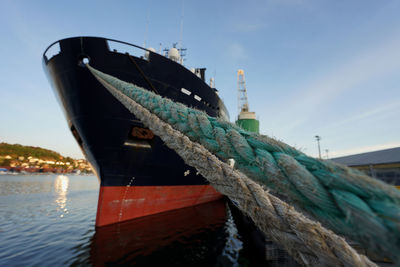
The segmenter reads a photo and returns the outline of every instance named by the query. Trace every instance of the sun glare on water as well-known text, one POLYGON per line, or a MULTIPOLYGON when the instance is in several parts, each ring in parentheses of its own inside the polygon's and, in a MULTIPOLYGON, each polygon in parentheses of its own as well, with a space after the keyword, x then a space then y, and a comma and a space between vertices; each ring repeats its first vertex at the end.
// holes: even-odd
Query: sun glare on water
MULTIPOLYGON (((59 210, 62 210, 67 213, 66 205, 67 199, 67 195, 69 184, 69 179, 68 177, 63 175, 59 175, 55 180, 54 184, 55 190, 56 194, 57 192, 57 197, 55 201, 57 204, 59 208, 59 210)), ((59 216, 63 218, 63 214, 59 216)))

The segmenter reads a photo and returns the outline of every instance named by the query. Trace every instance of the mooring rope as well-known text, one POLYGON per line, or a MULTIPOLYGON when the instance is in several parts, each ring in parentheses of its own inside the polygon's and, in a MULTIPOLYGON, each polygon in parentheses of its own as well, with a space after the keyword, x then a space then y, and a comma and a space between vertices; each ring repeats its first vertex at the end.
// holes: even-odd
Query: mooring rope
POLYGON ((94 74, 133 99, 192 140, 201 144, 212 153, 222 160, 235 159, 235 166, 253 180, 263 183, 274 192, 287 197, 289 201, 299 207, 337 233, 342 234, 369 250, 400 263, 400 194, 398 190, 391 186, 369 177, 358 171, 330 161, 323 161, 309 157, 284 143, 265 136, 247 132, 228 122, 211 117, 200 111, 189 108, 182 104, 176 103, 137 86, 130 84, 98 71, 90 69, 94 74))
POLYGON ((319 223, 311 221, 282 201, 262 189, 262 187, 221 161, 200 144, 193 142, 187 137, 164 122, 151 112, 123 94, 101 77, 98 72, 89 66, 89 68, 98 80, 118 99, 148 127, 164 141, 169 147, 173 149, 190 165, 195 167, 202 175, 208 179, 213 187, 236 202, 241 210, 250 216, 258 226, 262 230, 276 242, 280 244, 298 261, 306 265, 342 266, 375 266, 365 256, 359 255, 340 237, 322 227, 319 223))
MULTIPOLYGON (((320 224, 310 220, 276 197, 270 194, 259 185, 248 178, 242 173, 221 161, 203 146, 190 140, 189 138, 173 128, 133 100, 123 94, 99 76, 95 75, 95 77, 126 107, 170 147, 176 151, 188 165, 195 167, 210 183, 214 188, 237 203, 240 209, 250 216, 258 226, 262 230, 273 240, 281 245, 299 262, 305 265, 336 266, 377 266, 362 255, 358 255, 356 251, 348 245, 344 239, 324 228, 320 224)), ((94 69, 89 66, 94 74, 94 69)))

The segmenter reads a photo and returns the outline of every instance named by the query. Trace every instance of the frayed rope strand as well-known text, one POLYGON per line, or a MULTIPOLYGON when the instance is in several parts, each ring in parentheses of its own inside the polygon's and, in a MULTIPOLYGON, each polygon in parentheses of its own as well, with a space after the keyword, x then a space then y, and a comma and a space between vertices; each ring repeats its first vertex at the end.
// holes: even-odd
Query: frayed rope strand
MULTIPOLYGON (((251 178, 255 177, 257 181, 262 181, 268 186, 289 197, 301 207, 310 212, 317 218, 325 222, 334 229, 351 226, 353 230, 367 226, 367 231, 349 235, 352 239, 371 240, 371 236, 376 235, 371 227, 375 227, 381 233, 387 231, 386 225, 382 224, 382 220, 373 210, 371 206, 365 204, 365 196, 374 196, 375 205, 379 206, 382 199, 390 200, 394 203, 393 199, 398 201, 398 195, 389 190, 388 194, 375 194, 376 185, 364 188, 364 184, 346 177, 342 178, 343 174, 366 178, 360 174, 342 166, 331 163, 326 163, 309 158, 291 147, 267 137, 246 132, 232 124, 212 118, 197 110, 190 109, 183 105, 161 97, 138 87, 97 71, 89 67, 95 77, 112 87, 116 88, 136 101, 141 105, 189 137, 194 141, 199 143, 222 159, 233 158, 238 162, 238 167, 251 178), (335 176, 326 175, 324 182, 319 181, 321 175, 313 176, 314 172, 325 170, 324 174, 330 168, 336 170, 335 176), (344 191, 346 187, 363 192, 362 198, 352 192, 344 191), (368 223, 359 224, 366 214, 376 219, 367 218, 368 223), (336 176, 340 177, 340 182, 335 182, 336 176), (210 142, 212 136, 215 136, 214 142, 210 142), (308 205, 312 205, 313 209, 309 209, 308 205)), ((387 244, 366 247, 375 251, 386 251, 387 244)), ((389 253, 389 257, 396 259, 393 254, 389 253)), ((386 189, 384 185, 378 184, 380 188, 386 189)), ((368 182, 375 182, 369 178, 368 182)), ((369 245, 371 242, 363 242, 369 245)))

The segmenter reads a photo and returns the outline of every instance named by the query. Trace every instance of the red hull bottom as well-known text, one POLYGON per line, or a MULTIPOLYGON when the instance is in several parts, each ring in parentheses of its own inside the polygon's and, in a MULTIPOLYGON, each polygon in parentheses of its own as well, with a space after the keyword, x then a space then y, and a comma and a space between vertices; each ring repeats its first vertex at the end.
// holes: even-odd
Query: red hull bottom
POLYGON ((129 220, 145 216, 196 205, 220 199, 222 195, 209 185, 187 185, 183 186, 135 186, 131 187, 123 186, 101 186, 100 189, 97 214, 96 222, 96 226, 102 226, 129 220))

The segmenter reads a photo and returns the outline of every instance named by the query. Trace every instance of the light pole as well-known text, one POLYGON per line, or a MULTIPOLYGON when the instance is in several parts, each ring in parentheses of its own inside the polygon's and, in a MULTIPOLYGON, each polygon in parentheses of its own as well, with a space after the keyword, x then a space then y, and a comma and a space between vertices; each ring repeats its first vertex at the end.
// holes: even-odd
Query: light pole
POLYGON ((325 150, 326 154, 326 158, 329 159, 329 154, 328 156, 329 149, 327 149, 325 150))
POLYGON ((317 141, 318 145, 319 158, 321 159, 320 143, 321 137, 319 135, 316 135, 315 137, 317 141))

